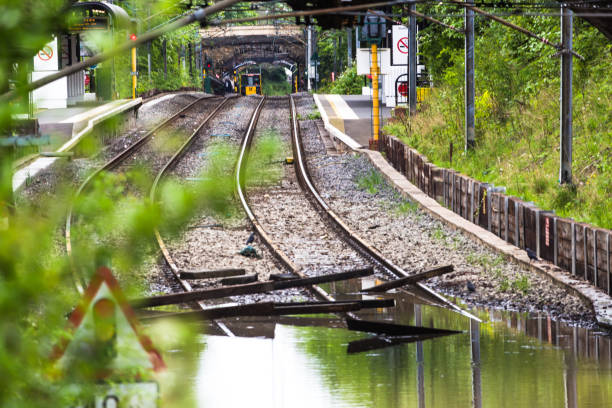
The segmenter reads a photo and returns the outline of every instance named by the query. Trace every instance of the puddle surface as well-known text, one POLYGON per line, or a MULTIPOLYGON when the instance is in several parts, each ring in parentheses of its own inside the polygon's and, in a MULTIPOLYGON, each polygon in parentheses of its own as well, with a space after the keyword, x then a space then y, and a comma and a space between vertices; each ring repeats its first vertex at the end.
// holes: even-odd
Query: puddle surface
POLYGON ((363 318, 394 321, 398 323, 462 330, 462 334, 377 349, 355 354, 347 354, 348 342, 373 336, 334 327, 340 322, 335 316, 285 317, 275 322, 250 319, 228 322, 245 334, 275 338, 232 338, 200 334, 198 351, 171 353, 167 359, 189 360, 191 369, 176 374, 185 380, 185 392, 192 393, 198 407, 309 407, 540 407, 606 407, 612 405, 612 341, 606 334, 555 322, 545 315, 496 311, 471 310, 484 321, 479 324, 449 310, 418 304, 409 296, 394 294, 398 306, 390 309, 374 309, 359 313, 363 318))

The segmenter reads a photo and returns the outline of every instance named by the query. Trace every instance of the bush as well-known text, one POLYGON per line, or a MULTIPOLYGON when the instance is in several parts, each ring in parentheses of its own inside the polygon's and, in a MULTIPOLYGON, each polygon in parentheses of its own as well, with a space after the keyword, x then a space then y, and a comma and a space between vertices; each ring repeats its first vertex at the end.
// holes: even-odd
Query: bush
POLYGON ((335 82, 327 84, 327 85, 321 88, 321 92, 325 93, 351 95, 361 94, 362 91, 363 77, 357 74, 355 64, 342 73, 335 82))
MULTIPOLYGON (((582 21, 576 20, 574 48, 588 59, 584 62, 575 59, 574 90, 573 186, 559 186, 559 60, 548 58, 554 50, 495 24, 482 27, 477 40, 476 83, 476 149, 466 154, 462 150, 464 143, 463 48, 445 49, 446 67, 435 65, 440 73, 433 79, 437 86, 416 117, 394 120, 386 126, 386 131, 399 137, 406 143, 424 154, 437 165, 450 167, 449 144, 454 145, 452 168, 482 181, 506 186, 508 193, 536 203, 542 209, 553 209, 560 215, 612 229, 612 182, 609 176, 612 166, 612 62, 609 57, 612 46, 602 34, 582 21)), ((549 38, 558 38, 558 21, 554 19, 529 20, 525 17, 512 17, 521 25, 549 38)), ((435 38, 427 37, 431 51, 437 48, 435 38)), ((423 47, 427 63, 427 47, 423 47)))

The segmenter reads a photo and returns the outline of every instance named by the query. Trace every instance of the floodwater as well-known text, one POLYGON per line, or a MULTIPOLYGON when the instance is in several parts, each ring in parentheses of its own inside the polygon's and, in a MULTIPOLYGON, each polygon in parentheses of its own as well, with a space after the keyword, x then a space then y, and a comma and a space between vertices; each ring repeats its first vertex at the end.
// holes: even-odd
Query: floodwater
POLYGON ((413 297, 395 293, 397 307, 389 309, 374 309, 360 314, 362 318, 394 321, 398 323, 459 330, 464 333, 424 341, 390 346, 352 354, 346 353, 349 342, 374 336, 339 328, 341 321, 334 316, 284 317, 274 321, 262 318, 228 321, 228 328, 241 328, 240 334, 265 337, 228 337, 201 334, 196 351, 171 353, 169 360, 190 360, 189 369, 170 361, 169 367, 182 367, 180 374, 185 392, 191 393, 197 407, 250 407, 318 407, 539 407, 612 407, 612 341, 606 333, 569 326, 551 320, 548 316, 500 311, 470 310, 484 322, 478 323, 449 310, 417 303, 413 297))

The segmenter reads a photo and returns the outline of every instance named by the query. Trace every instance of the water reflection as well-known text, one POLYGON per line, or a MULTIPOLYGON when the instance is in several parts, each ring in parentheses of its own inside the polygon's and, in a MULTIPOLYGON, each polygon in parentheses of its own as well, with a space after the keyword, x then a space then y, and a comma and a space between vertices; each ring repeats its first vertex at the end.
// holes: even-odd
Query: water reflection
POLYGON ((333 316, 239 319, 228 321, 233 330, 244 326, 242 332, 269 338, 232 338, 202 335, 206 347, 195 356, 172 354, 170 358, 197 359, 198 370, 188 374, 193 380, 193 391, 201 407, 430 407, 606 407, 612 400, 612 358, 610 337, 588 329, 571 327, 552 320, 546 315, 499 311, 473 310, 483 321, 480 325, 450 311, 417 303, 403 294, 392 294, 398 305, 391 309, 377 309, 360 312, 361 316, 369 319, 392 320, 398 323, 462 330, 462 334, 347 355, 347 343, 369 336, 340 328, 342 321, 333 316), (265 328, 260 334, 256 327, 265 328))

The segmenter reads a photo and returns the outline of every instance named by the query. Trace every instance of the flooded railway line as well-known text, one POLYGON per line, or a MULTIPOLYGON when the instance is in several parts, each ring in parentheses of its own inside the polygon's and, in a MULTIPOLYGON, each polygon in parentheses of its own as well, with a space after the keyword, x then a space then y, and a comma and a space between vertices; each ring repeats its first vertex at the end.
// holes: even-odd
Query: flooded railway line
MULTIPOLYGON (((380 283, 385 267, 363 253, 359 245, 347 241, 327 217, 323 206, 305 193, 292 166, 278 164, 285 172, 279 183, 268 189, 247 185, 248 200, 263 229, 252 241, 262 259, 246 258, 237 254, 253 230, 244 216, 220 221, 206 213, 193 222, 181 239, 166 244, 172 270, 179 278, 190 273, 214 270, 241 269, 258 274, 258 284, 266 284, 270 275, 297 272, 303 277, 323 276, 375 265, 376 275, 319 284, 320 290, 308 291, 302 287, 269 291, 273 286, 245 295, 231 295, 231 284, 227 296, 201 301, 201 307, 214 324, 192 322, 206 333, 201 340, 207 349, 196 356, 205 366, 196 377, 210 380, 205 388, 210 396, 223 390, 217 379, 210 378, 211 370, 219 369, 211 359, 211 353, 226 356, 241 354, 236 347, 278 360, 280 353, 307 356, 313 363, 299 363, 309 380, 318 383, 312 396, 308 397, 298 392, 292 397, 282 396, 284 403, 295 405, 297 397, 315 403, 339 397, 326 384, 330 381, 329 356, 310 349, 336 349, 342 353, 357 351, 362 364, 374 364, 373 373, 387 367, 402 373, 413 370, 417 373, 414 391, 394 387, 393 379, 380 372, 379 390, 359 394, 362 402, 379 398, 384 389, 400 400, 427 401, 433 392, 449 399, 451 393, 426 380, 435 369, 458 378, 450 390, 458 391, 469 384, 482 384, 469 400, 457 400, 456 407, 487 402, 486 390, 495 390, 494 374, 487 365, 501 360, 480 347, 492 348, 512 360, 529 358, 552 363, 565 372, 569 386, 581 387, 579 374, 594 361, 601 384, 607 384, 612 359, 610 338, 596 331, 567 326, 552 319, 545 309, 530 314, 470 309, 486 323, 471 322, 453 311, 435 306, 437 300, 397 290, 386 294, 364 294, 362 290, 380 283), (345 312, 365 321, 378 321, 460 331, 459 335, 411 344, 400 338, 364 335, 346 330, 345 312), (285 308, 322 305, 314 300, 328 295, 327 299, 346 305, 356 301, 391 301, 395 307, 366 308, 360 311, 339 308, 339 315, 304 316, 285 308), (215 318, 214 311, 238 305, 248 307, 254 305, 262 306, 259 312, 251 313, 254 309, 244 309, 246 316, 215 318), (457 374, 451 374, 448 364, 434 357, 448 354, 450 349, 463 350, 466 343, 473 346, 462 351, 468 355, 447 355, 461 368, 457 374), (272 354, 260 351, 257 345, 264 337, 275 344, 272 354), (271 239, 284 255, 274 254, 261 238, 271 239), (303 231, 311 229, 303 248, 296 247, 303 231), (282 213, 301 213, 282 223, 282 213), (236 336, 237 343, 225 336, 222 341, 214 335, 236 336), (302 230, 296 225, 305 221, 310 223, 302 230), (310 257, 314 250, 327 252, 310 257), (316 242, 323 236, 327 245, 316 242), (277 196, 286 200, 278 204, 277 196), (273 213, 274 206, 283 210, 273 213), (307 341, 310 351, 303 349, 307 341)), ((266 128, 276 127, 285 145, 282 156, 290 156, 288 144, 297 140, 291 137, 290 126, 299 126, 303 132, 304 160, 312 174, 310 182, 329 208, 341 215, 341 221, 373 244, 382 256, 389 256, 389 262, 417 271, 431 264, 445 263, 444 256, 420 263, 403 259, 396 245, 391 252, 383 245, 398 238, 387 225, 394 222, 374 215, 385 206, 367 209, 369 204, 355 205, 356 200, 365 198, 354 190, 341 191, 344 177, 325 172, 355 160, 343 155, 326 156, 321 150, 322 142, 309 121, 289 122, 289 98, 267 100, 254 135, 256 141, 266 128), (364 222, 368 215, 379 226, 364 222), (384 230, 386 239, 377 234, 384 230)), ((245 110, 255 108, 259 98, 240 98, 230 102, 200 130, 198 137, 186 144, 183 153, 165 153, 154 168, 167 168, 166 175, 188 186, 209 160, 205 150, 212 139, 223 140, 237 146, 250 125, 245 110), (168 163, 169 156, 179 159, 176 163, 168 163)), ((196 291, 228 288, 216 279, 183 279, 196 291)), ((356 392, 358 381, 348 381, 346 374, 338 388, 343 392, 356 392)), ((343 371, 354 364, 349 353, 336 361, 336 369, 343 371)), ((260 361, 259 365, 247 365, 241 367, 252 375, 267 364, 260 361)), ((451 281, 464 273, 465 264, 452 260, 461 269, 451 276, 451 281)), ((602 402, 609 394, 606 390, 590 398, 602 402)), ((534 398, 529 391, 517 391, 519 399, 534 398)), ((427 281, 438 289, 443 277, 427 281)), ((169 284, 171 291, 183 291, 187 287, 169 284)), ((297 383, 289 376, 283 385, 294 387, 297 383)), ((336 406, 355 406, 355 400, 350 399, 336 406)), ((523 387, 525 383, 512 380, 510 388, 523 387)), ((151 190, 151 199, 163 200, 163 196, 151 190)), ((528 374, 537 364, 529 364, 523 369, 528 374)), ((295 100, 304 107, 309 97, 295 100)), ((165 312, 141 312, 144 317, 165 312)), ((384 406, 406 406, 388 401, 384 406)), ((417 228, 438 228, 425 223, 417 228)), ((288 369, 284 363, 276 362, 283 371, 288 369)), ((298 154, 293 150, 293 157, 299 166, 298 154)), ((540 406, 550 406, 537 397, 540 406)), ((267 385, 260 383, 261 389, 270 391, 267 385)), ((183 358, 181 352, 171 358, 183 358)), ((197 302, 189 301, 188 305, 197 306, 197 302)))
MULTIPOLYGON (((250 200, 243 189, 245 168, 244 163, 247 159, 247 155, 257 128, 263 127, 259 123, 266 100, 262 99, 255 111, 247 129, 245 138, 242 143, 236 171, 236 183, 238 194, 244 210, 256 231, 279 261, 290 272, 305 281, 327 281, 338 280, 329 271, 350 270, 344 273, 351 277, 363 276, 371 273, 369 265, 371 259, 375 259, 385 268, 394 267, 390 262, 386 261, 368 245, 360 241, 362 246, 361 251, 366 257, 355 252, 345 241, 335 242, 336 234, 331 228, 318 219, 319 215, 314 207, 310 209, 310 204, 306 196, 299 200, 298 184, 296 175, 289 169, 281 180, 280 185, 293 186, 288 196, 293 200, 291 204, 299 208, 309 221, 299 220, 293 225, 285 225, 284 229, 273 231, 284 239, 275 241, 265 228, 266 224, 257 219, 251 207, 246 203, 250 200), (283 243, 291 233, 298 236, 297 240, 290 241, 289 248, 295 248, 295 243, 300 242, 304 253, 310 253, 317 249, 324 249, 325 254, 332 254, 323 263, 315 257, 309 258, 309 262, 298 265, 300 258, 296 253, 286 254, 287 243, 283 243), (304 239, 303 235, 309 233, 319 237, 329 236, 328 241, 333 245, 322 245, 319 241, 308 236, 304 239), (347 252, 360 262, 352 263, 338 262, 348 258, 347 252), (330 250, 328 246, 334 246, 341 251, 330 250), (317 220, 319 224, 318 229, 312 225, 317 220)), ((223 297, 238 303, 243 303, 247 300, 246 308, 235 308, 228 312, 249 314, 248 306, 253 306, 253 299, 261 304, 271 297, 264 293, 273 290, 304 286, 296 284, 300 279, 286 283, 275 283, 266 279, 260 284, 230 286, 226 288, 219 288, 219 282, 209 282, 202 284, 209 289, 192 291, 190 294, 164 295, 136 301, 140 307, 189 302, 196 299, 204 310, 199 316, 217 316, 220 312, 219 303, 224 306, 223 297), (217 310, 211 309, 202 301, 206 299, 217 299, 217 310), (233 295, 258 293, 258 297, 239 298, 233 295)), ((316 285, 309 288, 315 296, 323 299, 329 303, 323 304, 314 304, 310 302, 294 302, 290 304, 286 302, 296 296, 296 292, 275 293, 271 299, 281 298, 286 301, 274 304, 275 310, 270 314, 295 314, 299 312, 316 311, 320 309, 325 312, 358 310, 364 307, 386 307, 393 306, 394 301, 390 299, 364 300, 358 295, 335 303, 335 298, 316 285)), ((296 112, 292 100, 286 98, 273 100, 274 104, 270 106, 266 114, 271 116, 272 123, 277 124, 272 128, 284 135, 286 143, 290 133, 294 152, 298 154, 296 166, 301 166, 300 177, 302 181, 307 180, 308 176, 304 171, 301 149, 299 145, 299 132, 296 112), (288 105, 291 100, 290 126, 278 127, 278 115, 286 117, 290 107, 278 109, 277 103, 288 105)), ((182 270, 174 261, 158 233, 157 238, 167 263, 185 288, 191 289, 191 284, 186 282, 183 278, 188 275, 198 281, 206 276, 217 277, 220 271, 214 263, 209 262, 209 272, 197 272, 182 270)), ((417 287, 422 296, 429 297, 429 303, 441 305, 453 305, 438 295, 424 287, 417 287)), ((273 218, 273 208, 266 208, 261 201, 255 200, 260 211, 273 218)), ((345 230, 343 234, 355 239, 354 235, 345 230)), ((298 292, 302 299, 312 298, 298 292)), ((232 330, 224 330, 229 335, 232 330)), ((265 195, 269 197, 268 193, 258 192, 265 195)), ((357 316, 351 313, 352 319, 357 316)), ((232 140, 231 133, 228 140, 232 140)), ((254 313, 260 314, 261 310, 254 313)), ((290 204, 285 201, 284 205, 290 204)))

